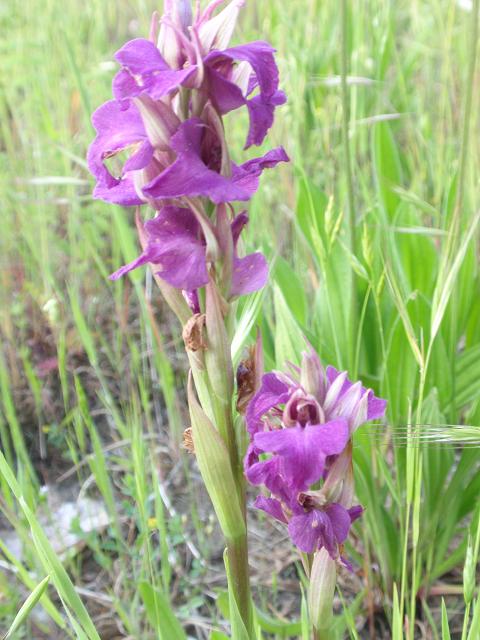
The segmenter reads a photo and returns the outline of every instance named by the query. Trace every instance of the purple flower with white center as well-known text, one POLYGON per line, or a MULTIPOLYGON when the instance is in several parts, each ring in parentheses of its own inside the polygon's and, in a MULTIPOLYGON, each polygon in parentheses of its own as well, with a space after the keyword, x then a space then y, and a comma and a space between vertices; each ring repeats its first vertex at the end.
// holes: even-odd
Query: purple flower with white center
POLYGON ((271 495, 258 497, 254 505, 287 525, 291 539, 303 552, 312 553, 324 547, 332 558, 339 559, 342 545, 346 539, 352 522, 362 514, 361 506, 351 507, 353 492, 351 469, 351 435, 363 422, 384 417, 386 401, 376 397, 371 390, 349 380, 346 372, 341 373, 330 366, 325 372, 317 355, 311 350, 304 354, 301 368, 288 375, 278 372, 269 373, 263 376, 261 387, 248 406, 246 416, 247 428, 250 435, 250 444, 244 462, 246 476, 251 484, 265 487, 271 495))
MULTIPOLYGON (((187 299, 194 309, 198 309, 198 297, 194 292, 208 283, 209 279, 206 244, 199 223, 190 209, 166 205, 155 217, 145 223, 147 243, 145 249, 138 258, 116 271, 110 278, 114 280, 143 265, 150 263, 155 267, 154 272, 172 286, 187 291, 187 299)), ((249 221, 246 213, 240 213, 231 224, 232 240, 234 247, 230 296, 234 297, 254 292, 265 285, 268 275, 268 266, 263 256, 259 253, 253 253, 242 258, 238 257, 236 249, 241 231, 249 221)))

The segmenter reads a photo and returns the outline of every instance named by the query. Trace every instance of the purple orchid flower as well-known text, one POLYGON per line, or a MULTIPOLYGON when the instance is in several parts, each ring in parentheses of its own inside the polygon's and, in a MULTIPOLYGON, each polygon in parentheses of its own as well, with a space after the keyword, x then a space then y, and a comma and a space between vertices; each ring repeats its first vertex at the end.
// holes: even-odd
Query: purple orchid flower
POLYGON ((357 507, 353 507, 352 514, 340 504, 332 503, 322 509, 314 509, 294 515, 288 523, 288 530, 292 540, 300 550, 306 553, 312 553, 323 547, 327 550, 332 559, 337 559, 339 555, 339 546, 346 541, 352 522, 358 511, 357 507))
POLYGON ((221 115, 245 106, 249 110, 250 126, 245 147, 261 144, 273 123, 275 108, 287 102, 285 94, 278 89, 279 75, 274 56, 275 50, 267 42, 257 41, 235 47, 227 48, 243 0, 234 0, 219 14, 212 18, 212 14, 219 2, 213 3, 188 27, 190 18, 185 7, 172 19, 173 8, 166 2, 166 14, 162 21, 158 46, 149 40, 139 38, 126 43, 114 56, 122 67, 113 81, 113 94, 125 107, 130 99, 145 93, 155 100, 178 93, 179 88, 196 89, 204 105, 209 99, 221 115))
POLYGON ((250 435, 250 444, 244 462, 245 474, 250 483, 257 486, 263 485, 270 493, 270 497, 259 496, 254 505, 278 520, 287 524, 291 539, 303 552, 312 553, 324 547, 333 559, 340 559, 341 546, 346 539, 352 522, 364 511, 360 506, 350 507, 354 492, 349 471, 351 467, 351 449, 347 448, 353 431, 366 421, 384 417, 386 401, 376 397, 371 390, 349 380, 346 372, 340 373, 331 366, 325 372, 316 353, 312 350, 304 354, 301 369, 292 368, 293 374, 274 372, 264 375, 260 389, 250 402, 246 414, 247 429, 250 435), (325 491, 317 488, 322 480, 325 491))
MULTIPOLYGON (((337 503, 332 503, 319 508, 309 507, 305 508, 290 500, 291 504, 287 501, 261 495, 256 498, 253 506, 263 511, 278 521, 288 525, 289 535, 296 546, 305 553, 313 553, 323 547, 327 550, 332 559, 336 560, 340 559, 341 547, 346 540, 352 524, 363 514, 362 506, 357 505, 348 509, 337 503)), ((348 565, 343 558, 343 562, 348 565)))
POLYGON ((202 156, 202 140, 206 130, 204 122, 198 118, 192 118, 181 124, 178 131, 171 139, 171 148, 177 153, 177 159, 167 168, 143 188, 143 193, 153 200, 170 198, 204 196, 209 198, 217 204, 233 201, 248 201, 258 188, 260 175, 265 168, 271 168, 279 163, 288 161, 288 157, 282 147, 273 150, 261 157, 250 160, 241 165, 231 164, 231 177, 224 176, 209 167, 209 161, 216 159, 210 146, 206 162, 202 156))
POLYGON ((89 168, 98 180, 93 196, 107 201, 128 206, 139 205, 145 202, 182 197, 206 196, 217 204, 236 200, 243 201, 249 200, 258 188, 260 176, 264 169, 289 160, 283 148, 277 148, 258 158, 250 160, 241 165, 231 164, 231 177, 226 177, 218 173, 218 146, 210 143, 206 149, 202 148, 204 136, 212 133, 201 119, 193 118, 180 124, 176 133, 171 136, 169 152, 152 146, 155 140, 149 139, 143 113, 133 104, 123 111, 114 100, 103 105, 94 113, 93 120, 97 135, 89 150, 88 157, 89 168), (124 164, 119 177, 113 176, 105 165, 105 160, 131 148, 135 152, 124 164), (178 156, 171 162, 173 152, 178 156))
POLYGON ((193 18, 189 0, 165 0, 165 14, 160 21, 160 34, 155 45, 157 17, 152 22, 151 40, 139 38, 126 43, 115 56, 121 67, 113 82, 113 93, 116 100, 105 103, 93 114, 93 124, 97 133, 88 153, 89 169, 97 180, 94 196, 112 203, 133 206, 149 202, 158 210, 160 200, 184 197, 207 197, 216 204, 249 200, 258 188, 259 177, 264 169, 289 160, 282 147, 239 165, 229 162, 220 116, 245 106, 251 118, 246 147, 261 144, 273 122, 275 107, 285 103, 285 95, 278 89, 279 75, 274 56, 275 50, 267 43, 260 41, 227 48, 243 0, 233 0, 215 16, 215 11, 223 2, 214 0, 193 18), (106 163, 123 152, 131 153, 118 171, 109 170, 106 163))
MULTIPOLYGON (((206 243, 203 236, 200 225, 190 209, 173 206, 165 206, 155 218, 146 222, 145 227, 147 242, 145 249, 138 258, 116 271, 110 278, 114 280, 143 265, 150 263, 159 267, 157 274, 169 284, 186 292, 187 299, 192 308, 199 309, 197 289, 206 285, 209 280, 206 243)), ((241 258, 237 254, 237 246, 241 231, 249 221, 246 213, 240 213, 231 224, 232 239, 234 250, 230 298, 254 292, 265 285, 268 275, 268 266, 262 254, 254 253, 241 258)))

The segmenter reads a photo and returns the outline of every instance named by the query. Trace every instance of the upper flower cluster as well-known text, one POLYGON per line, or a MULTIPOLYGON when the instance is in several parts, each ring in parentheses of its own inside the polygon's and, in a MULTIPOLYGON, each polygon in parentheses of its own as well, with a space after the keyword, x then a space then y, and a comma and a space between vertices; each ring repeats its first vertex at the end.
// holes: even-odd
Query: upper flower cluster
MULTIPOLYGON (((116 273, 115 277, 148 261, 160 266, 159 275, 173 286, 191 291, 208 282, 206 261, 221 257, 222 247, 236 245, 235 228, 239 232, 248 219, 242 213, 241 222, 232 221, 231 231, 219 230, 211 220, 211 207, 191 204, 192 198, 216 205, 249 200, 258 188, 259 178, 264 169, 289 160, 283 148, 276 148, 261 157, 237 164, 230 160, 221 116, 244 107, 248 110, 250 123, 245 148, 262 143, 273 122, 275 107, 286 102, 285 94, 279 90, 279 76, 272 47, 267 42, 257 41, 234 47, 228 47, 239 11, 245 0, 233 0, 220 12, 215 11, 226 0, 212 0, 202 12, 198 0, 194 16, 190 0, 165 0, 164 16, 153 15, 149 39, 138 38, 126 43, 114 56, 121 67, 113 81, 113 98, 97 109, 92 118, 96 136, 88 151, 88 165, 97 182, 94 197, 125 206, 149 204, 161 214, 146 228, 148 245, 140 258, 116 273), (185 260, 180 270, 174 263, 185 260)), ((253 290, 266 283, 266 266, 255 253, 249 262, 249 271, 257 277, 245 283, 245 263, 232 255, 234 276, 231 283, 231 295, 253 290)))
POLYGON ((301 368, 290 375, 274 371, 263 376, 261 387, 248 406, 246 417, 251 442, 244 462, 247 478, 253 485, 265 485, 272 497, 259 496, 254 505, 287 525, 292 541, 303 551, 311 553, 324 546, 334 560, 340 557, 341 546, 348 534, 351 523, 363 513, 360 506, 352 507, 353 489, 351 474, 351 435, 362 423, 385 416, 386 401, 378 398, 360 382, 352 383, 345 372, 341 373, 329 365, 325 372, 317 356, 312 350, 304 355, 301 368))

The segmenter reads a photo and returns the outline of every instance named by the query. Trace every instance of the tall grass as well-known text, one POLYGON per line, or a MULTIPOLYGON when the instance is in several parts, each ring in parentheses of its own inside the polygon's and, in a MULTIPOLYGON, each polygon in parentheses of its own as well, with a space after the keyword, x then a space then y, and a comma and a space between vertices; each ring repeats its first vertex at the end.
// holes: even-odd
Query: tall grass
MULTIPOLYGON (((285 144, 294 162, 269 176, 251 205, 250 244, 263 249, 273 264, 269 291, 244 303, 233 356, 239 358, 245 337, 261 326, 268 368, 298 361, 306 336, 327 362, 357 374, 389 401, 388 425, 359 432, 355 448, 358 498, 367 508, 350 551, 358 570, 356 599, 343 588, 336 633, 340 637, 450 638, 480 638, 480 608, 475 584, 479 545, 480 462, 477 431, 480 417, 480 300, 478 226, 479 109, 477 48, 478 3, 415 0, 351 2, 249 0, 240 25, 241 39, 268 38, 278 48, 284 87, 290 100, 280 113, 272 139, 285 144)), ((21 560, 0 541, 0 629, 14 637, 38 638, 42 627, 58 629, 58 637, 88 638, 107 637, 106 610, 124 637, 157 638, 198 637, 224 638, 228 609, 214 563, 219 546, 194 462, 180 449, 181 433, 189 421, 184 402, 185 362, 176 360, 178 331, 142 273, 113 285, 105 276, 138 251, 131 212, 93 201, 84 156, 91 137, 90 112, 109 96, 113 52, 128 38, 146 33, 154 3, 142 1, 116 3, 30 0, 0 5, 3 38, 0 48, 0 199, 2 203, 0 322, 0 530, 14 529, 25 550, 21 560), (61 474, 104 503, 110 523, 106 530, 80 535, 103 576, 99 589, 85 588, 87 553, 58 557, 45 533, 45 491, 61 474), (49 618, 31 616, 37 599, 49 618)), ((258 586, 259 626, 273 637, 301 637, 301 605, 288 623, 280 621, 281 597, 269 600, 258 586), (278 611, 264 611, 275 600, 278 611)), ((240 124, 230 115, 232 137, 241 149, 240 124)), ((269 549, 264 535, 265 554, 287 552, 269 549)), ((281 578, 272 572, 273 587, 281 578)))

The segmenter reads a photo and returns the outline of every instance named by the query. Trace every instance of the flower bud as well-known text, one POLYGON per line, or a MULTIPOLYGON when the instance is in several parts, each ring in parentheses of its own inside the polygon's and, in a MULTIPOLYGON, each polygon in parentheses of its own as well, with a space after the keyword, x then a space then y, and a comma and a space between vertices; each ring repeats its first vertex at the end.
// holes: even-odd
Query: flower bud
POLYGON ((332 502, 340 502, 343 506, 347 508, 351 506, 351 500, 353 500, 353 488, 352 459, 352 445, 350 441, 345 449, 335 460, 329 469, 327 477, 321 491, 327 501, 332 502))
POLYGON ((165 0, 164 5, 164 14, 168 19, 161 23, 160 31, 157 45, 164 58, 172 68, 177 69, 181 67, 186 57, 182 47, 182 39, 180 34, 188 34, 188 28, 192 23, 193 20, 192 15, 191 0, 165 0))
POLYGON ((321 402, 324 400, 326 383, 325 380, 325 373, 319 358, 311 347, 309 351, 302 354, 301 375, 301 384, 307 393, 311 394, 321 402))
POLYGON ((199 38, 204 52, 206 53, 213 49, 218 50, 223 50, 227 48, 233 33, 237 20, 240 8, 245 4, 245 0, 232 0, 229 5, 214 17, 210 18, 211 12, 219 3, 214 0, 211 4, 205 11, 202 17, 206 16, 209 18, 200 25, 199 30, 199 38))
POLYGON ((176 0, 172 3, 171 1, 169 4, 173 4, 173 14, 175 22, 182 29, 184 33, 187 33, 188 27, 192 25, 193 18, 192 11, 191 0, 176 0))
POLYGON ((316 630, 327 630, 331 624, 333 616, 333 601, 336 583, 336 565, 335 561, 331 559, 326 549, 322 548, 315 554, 311 571, 308 598, 308 602, 311 621, 316 630))

